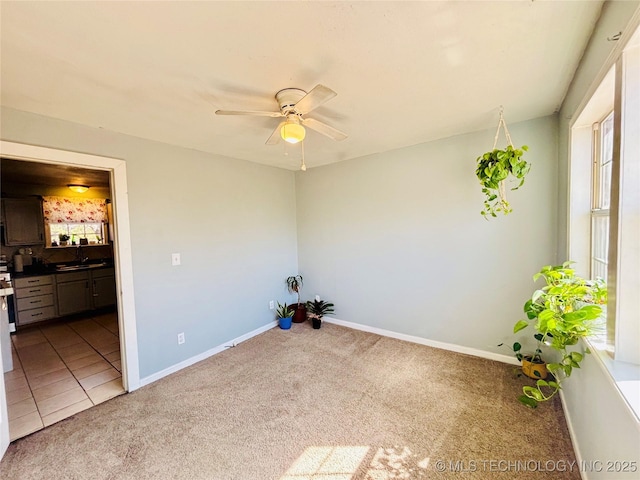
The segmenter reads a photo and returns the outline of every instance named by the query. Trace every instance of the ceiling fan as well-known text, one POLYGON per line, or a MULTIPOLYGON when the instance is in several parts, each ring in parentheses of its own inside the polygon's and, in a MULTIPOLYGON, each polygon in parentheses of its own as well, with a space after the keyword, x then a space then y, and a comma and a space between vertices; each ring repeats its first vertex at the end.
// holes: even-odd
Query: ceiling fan
POLYGON ((308 93, 303 90, 295 88, 288 88, 278 91, 275 96, 280 112, 250 111, 216 110, 216 115, 236 115, 265 116, 277 118, 284 118, 266 141, 267 146, 277 144, 281 138, 290 143, 297 143, 303 140, 306 134, 304 126, 337 141, 347 139, 347 134, 327 124, 312 118, 306 118, 305 115, 323 104, 338 94, 326 86, 318 84, 308 93))

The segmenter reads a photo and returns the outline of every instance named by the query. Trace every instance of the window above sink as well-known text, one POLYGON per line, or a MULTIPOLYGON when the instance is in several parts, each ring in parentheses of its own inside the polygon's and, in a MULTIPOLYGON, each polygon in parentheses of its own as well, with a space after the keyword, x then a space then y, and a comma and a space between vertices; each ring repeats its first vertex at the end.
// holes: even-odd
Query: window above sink
POLYGON ((45 225, 46 237, 46 247, 63 247, 82 245, 80 246, 102 245, 105 243, 106 233, 105 224, 101 223, 73 223, 50 223, 45 225))
POLYGON ((43 196, 43 212, 45 232, 45 246, 49 248, 56 248, 80 245, 86 246, 107 244, 108 232, 106 227, 107 217, 107 200, 95 198, 74 198, 50 196, 43 196))

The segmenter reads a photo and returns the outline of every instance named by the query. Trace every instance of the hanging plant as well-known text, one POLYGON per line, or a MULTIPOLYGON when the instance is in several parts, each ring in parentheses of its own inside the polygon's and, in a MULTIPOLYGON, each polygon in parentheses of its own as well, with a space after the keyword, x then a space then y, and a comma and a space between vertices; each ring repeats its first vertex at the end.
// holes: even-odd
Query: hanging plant
POLYGON ((486 218, 497 217, 497 213, 501 212, 505 215, 513 211, 506 197, 506 181, 510 175, 520 182, 510 190, 516 190, 524 184, 525 177, 530 169, 530 164, 521 158, 524 152, 528 150, 526 144, 519 149, 514 148, 503 115, 503 111, 501 106, 498 128, 494 141, 493 149, 477 158, 477 164, 476 175, 482 186, 482 191, 485 195, 484 208, 480 213, 486 218), (509 145, 504 149, 496 149, 497 142, 501 126, 504 130, 509 145))

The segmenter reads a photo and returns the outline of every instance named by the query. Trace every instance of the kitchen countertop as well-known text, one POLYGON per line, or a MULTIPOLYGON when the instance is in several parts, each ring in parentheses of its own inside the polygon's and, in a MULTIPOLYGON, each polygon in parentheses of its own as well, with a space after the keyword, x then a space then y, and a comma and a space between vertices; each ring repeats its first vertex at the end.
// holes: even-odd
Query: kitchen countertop
POLYGON ((23 272, 11 272, 12 279, 46 275, 57 274, 61 274, 73 272, 94 270, 108 268, 114 268, 112 263, 90 264, 83 268, 58 269, 56 265, 49 265, 23 272))

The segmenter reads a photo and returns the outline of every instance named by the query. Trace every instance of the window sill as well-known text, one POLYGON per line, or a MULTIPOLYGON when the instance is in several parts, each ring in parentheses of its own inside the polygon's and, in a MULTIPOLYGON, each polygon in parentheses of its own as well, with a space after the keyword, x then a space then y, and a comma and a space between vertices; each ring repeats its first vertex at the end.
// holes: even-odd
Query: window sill
POLYGON ((85 248, 86 247, 102 247, 110 245, 106 243, 90 243, 85 245, 81 245, 75 244, 77 245, 51 246, 52 245, 45 246, 45 249, 57 250, 62 249, 71 249, 71 248, 75 249, 79 247, 85 248))
POLYGON ((640 422, 640 365, 615 360, 611 355, 611 347, 605 343, 596 338, 592 338, 586 341, 587 345, 611 379, 613 383, 624 399, 629 408, 635 416, 637 421, 640 422))

